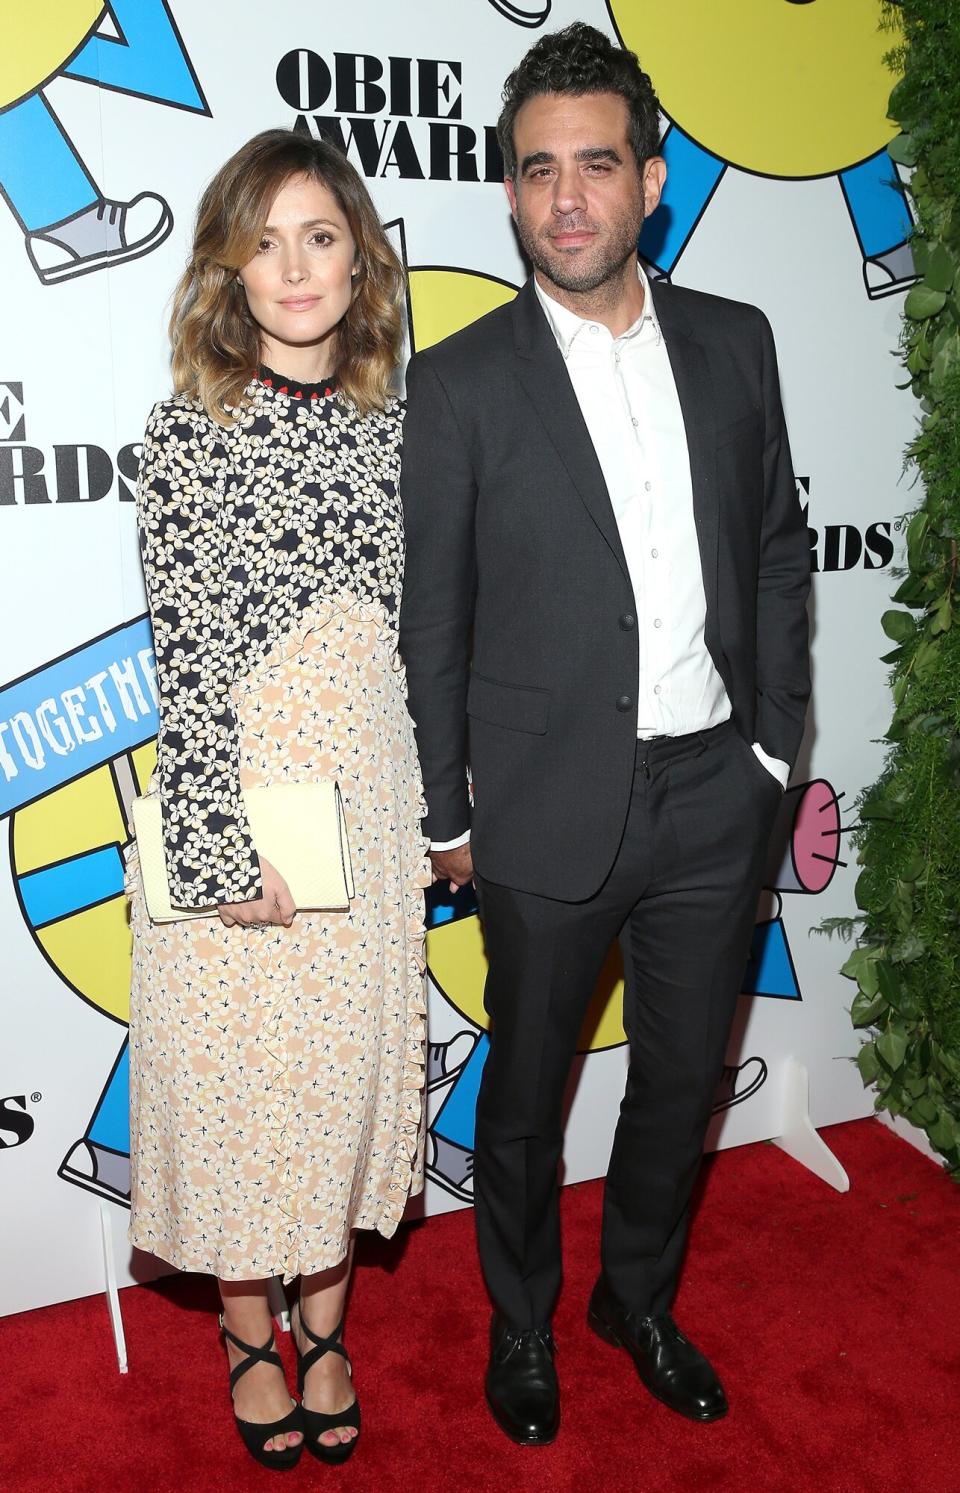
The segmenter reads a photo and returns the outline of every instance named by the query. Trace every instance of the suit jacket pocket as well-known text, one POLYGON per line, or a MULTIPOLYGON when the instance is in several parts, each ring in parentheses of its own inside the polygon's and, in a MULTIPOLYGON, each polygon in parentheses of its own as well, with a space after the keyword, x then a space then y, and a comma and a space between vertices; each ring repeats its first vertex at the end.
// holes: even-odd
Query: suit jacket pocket
POLYGON ((472 718, 506 729, 538 735, 546 734, 551 692, 538 688, 502 683, 473 672, 470 678, 467 697, 467 714, 472 718))

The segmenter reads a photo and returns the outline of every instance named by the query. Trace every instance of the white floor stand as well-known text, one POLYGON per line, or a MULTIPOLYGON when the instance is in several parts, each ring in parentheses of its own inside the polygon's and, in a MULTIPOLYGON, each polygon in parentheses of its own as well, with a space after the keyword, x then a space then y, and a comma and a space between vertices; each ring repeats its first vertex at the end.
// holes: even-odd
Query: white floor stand
POLYGON ((269 1280, 267 1290, 267 1297, 271 1313, 283 1332, 290 1332, 290 1316, 289 1309, 283 1286, 282 1280, 278 1275, 269 1280))
POLYGON ((846 1172, 812 1124, 809 1112, 809 1078, 806 1066, 794 1057, 786 1060, 783 1082, 783 1105, 780 1135, 772 1137, 773 1143, 798 1162, 840 1192, 849 1192, 850 1183, 846 1172))
POLYGON ((116 1349, 119 1372, 124 1375, 128 1370, 127 1352, 115 1268, 112 1229, 110 1211, 106 1203, 100 1202, 101 1237, 103 1250, 105 1289, 107 1305, 116 1349))

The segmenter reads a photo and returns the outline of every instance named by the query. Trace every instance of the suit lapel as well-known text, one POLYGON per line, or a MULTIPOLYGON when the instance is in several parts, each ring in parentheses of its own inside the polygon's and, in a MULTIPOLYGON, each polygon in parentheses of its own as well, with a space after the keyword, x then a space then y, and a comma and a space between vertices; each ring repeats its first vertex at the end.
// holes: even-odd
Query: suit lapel
POLYGON ((618 528, 600 465, 561 354, 530 280, 522 288, 513 304, 515 345, 518 356, 516 370, 520 381, 534 406, 580 497, 628 579, 629 575, 618 528))
POLYGON ((707 607, 708 626, 717 615, 717 585, 719 519, 716 474, 716 435, 714 391, 704 349, 696 339, 686 318, 673 299, 670 285, 658 284, 653 292, 653 300, 673 372, 685 428, 691 476, 693 504, 707 607))

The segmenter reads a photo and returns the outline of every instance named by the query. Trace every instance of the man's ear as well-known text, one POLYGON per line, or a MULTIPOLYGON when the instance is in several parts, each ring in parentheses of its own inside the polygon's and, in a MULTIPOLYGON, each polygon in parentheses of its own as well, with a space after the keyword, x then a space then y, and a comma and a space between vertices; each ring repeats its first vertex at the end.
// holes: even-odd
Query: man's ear
POLYGON ((642 174, 642 186, 644 198, 644 213, 647 217, 654 211, 660 200, 667 173, 666 163, 661 156, 652 156, 645 162, 642 174))
POLYGON ((512 216, 516 219, 517 215, 517 207, 516 186, 514 180, 510 177, 504 178, 504 185, 506 193, 510 206, 512 216))

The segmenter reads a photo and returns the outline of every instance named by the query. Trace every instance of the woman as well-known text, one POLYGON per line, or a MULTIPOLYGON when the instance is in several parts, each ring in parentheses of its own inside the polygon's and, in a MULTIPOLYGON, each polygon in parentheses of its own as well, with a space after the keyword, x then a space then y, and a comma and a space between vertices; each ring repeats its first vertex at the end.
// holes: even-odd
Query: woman
POLYGON ((216 175, 201 199, 192 254, 176 295, 171 327, 176 397, 156 405, 146 430, 138 494, 141 547, 155 642, 161 705, 157 765, 150 790, 160 795, 168 876, 173 905, 219 912, 162 926, 150 923, 132 851, 132 1243, 182 1268, 218 1277, 235 1413, 248 1450, 267 1467, 288 1467, 306 1446, 325 1461, 346 1459, 361 1422, 341 1333, 355 1228, 394 1232, 409 1194, 422 1186, 422 1083, 425 1028, 422 889, 430 880, 419 823, 424 804, 396 637, 402 569, 402 516, 397 494, 402 412, 387 390, 399 357, 402 272, 360 177, 334 146, 283 129, 251 139, 216 175), (280 871, 256 854, 240 793, 254 784, 337 778, 345 805, 356 894, 347 913, 297 911, 280 871), (302 1407, 292 1403, 274 1347, 265 1284, 275 1273, 301 1282, 293 1319, 302 1407))

